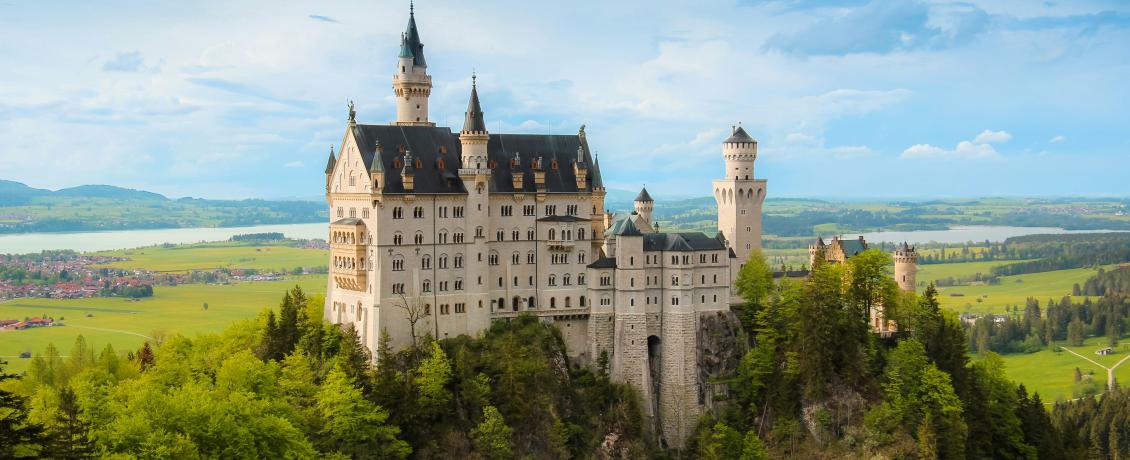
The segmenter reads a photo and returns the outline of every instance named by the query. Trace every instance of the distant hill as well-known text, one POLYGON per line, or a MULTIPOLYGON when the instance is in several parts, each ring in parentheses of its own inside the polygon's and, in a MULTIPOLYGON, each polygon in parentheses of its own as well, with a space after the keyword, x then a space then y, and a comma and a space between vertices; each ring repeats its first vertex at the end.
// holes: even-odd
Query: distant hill
POLYGON ((33 188, 19 182, 4 180, 0 180, 0 206, 11 206, 27 204, 32 197, 48 195, 54 193, 49 190, 33 188))
POLYGON ((173 200, 157 193, 108 185, 84 185, 55 191, 33 188, 15 181, 0 180, 0 233, 17 233, 205 227, 222 227, 319 222, 329 218, 325 203, 320 201, 247 199, 243 200, 213 200, 187 197, 173 200))
POLYGON ((168 200, 168 198, 162 195, 157 193, 108 185, 82 185, 77 187, 65 188, 59 190, 53 193, 58 196, 79 197, 94 197, 105 198, 128 199, 168 200))

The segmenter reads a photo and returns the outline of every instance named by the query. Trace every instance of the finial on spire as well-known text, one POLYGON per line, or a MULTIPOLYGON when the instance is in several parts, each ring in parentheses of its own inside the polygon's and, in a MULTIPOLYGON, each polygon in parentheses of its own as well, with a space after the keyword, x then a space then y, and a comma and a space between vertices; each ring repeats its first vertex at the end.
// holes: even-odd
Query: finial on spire
POLYGON ((472 76, 472 82, 473 88, 476 87, 477 83, 476 84, 477 79, 477 75, 475 70, 473 67, 472 76))
POLYGON ((410 0, 410 15, 414 15, 414 1, 410 0))

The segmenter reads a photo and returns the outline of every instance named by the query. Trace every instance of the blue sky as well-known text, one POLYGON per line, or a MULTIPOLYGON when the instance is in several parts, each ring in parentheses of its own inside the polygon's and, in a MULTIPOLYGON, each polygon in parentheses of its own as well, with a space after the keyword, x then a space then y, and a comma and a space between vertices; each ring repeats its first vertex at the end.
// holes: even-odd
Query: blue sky
MULTIPOLYGON (((998 195, 1130 195, 1130 3, 1115 1, 1070 1, 767 0, 668 2, 420 1, 415 8, 433 82, 432 120, 460 126, 474 68, 489 130, 508 132, 574 132, 583 122, 609 187, 633 190, 646 183, 656 196, 705 195, 721 168, 720 142, 738 121, 761 142, 756 176, 769 179, 770 196, 893 198, 998 195)), ((342 138, 349 99, 354 99, 362 123, 386 123, 395 117, 390 79, 407 17, 407 2, 47 2, 0 0, 0 171, 0 177, 50 189, 99 182, 170 194, 219 198, 315 196, 321 193, 326 150, 342 138)))

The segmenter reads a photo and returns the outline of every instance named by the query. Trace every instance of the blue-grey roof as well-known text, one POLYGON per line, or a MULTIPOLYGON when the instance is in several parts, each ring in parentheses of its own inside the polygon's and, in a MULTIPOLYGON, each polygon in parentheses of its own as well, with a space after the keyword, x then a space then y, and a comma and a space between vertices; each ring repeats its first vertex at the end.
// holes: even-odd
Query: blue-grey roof
MULTIPOLYGON (((421 126, 369 125, 357 124, 351 127, 366 168, 371 171, 385 171, 383 193, 405 193, 401 176, 401 169, 393 166, 398 159, 403 163, 402 149, 410 151, 412 156, 420 162, 420 167, 415 169, 413 194, 440 193, 467 193, 457 173, 461 163, 461 144, 457 135, 448 128, 421 126), (380 165, 373 165, 374 158, 379 158, 380 165), (381 153, 375 156, 379 142, 381 153)), ((600 182, 599 172, 593 165, 593 158, 583 137, 578 135, 490 134, 488 142, 488 156, 494 165, 489 185, 491 193, 537 192, 532 164, 535 159, 542 157, 545 176, 544 190, 549 193, 571 193, 584 192, 596 188, 600 182), (589 166, 585 171, 586 189, 578 189, 573 164, 579 154, 582 163, 589 166), (523 174, 523 189, 514 190, 512 178, 513 174, 523 174), (518 155, 518 166, 511 166, 511 160, 518 155), (556 156, 558 168, 554 169, 551 162, 556 156)))
POLYGON ((610 227, 606 230, 605 235, 630 236, 641 236, 642 234, 635 224, 633 220, 629 218, 624 218, 614 221, 610 227))
POLYGON ((587 266, 589 268, 594 268, 598 269, 607 268, 616 268, 616 258, 612 257, 613 258, 606 257, 602 255, 598 259, 587 266))
POLYGON ((654 201, 647 191, 645 186, 633 201, 638 202, 652 202, 654 201))
POLYGON ((689 232, 685 233, 650 233, 644 235, 644 242, 643 249, 645 252, 650 251, 695 251, 718 250, 727 249, 724 243, 719 237, 712 237, 700 232, 689 232))
POLYGON ((332 146, 331 146, 325 172, 326 174, 330 174, 333 172, 336 162, 332 146))
POLYGON ((554 215, 538 218, 537 221, 546 222, 586 222, 591 220, 575 216, 567 215, 564 216, 554 215))
POLYGON ((733 130, 732 135, 725 140, 724 143, 741 143, 754 142, 754 140, 740 125, 737 128, 733 130))
POLYGON ((414 18, 414 11, 411 11, 409 21, 405 33, 402 39, 400 57, 412 57, 414 66, 426 67, 426 63, 423 52, 423 44, 421 43, 419 33, 414 18))

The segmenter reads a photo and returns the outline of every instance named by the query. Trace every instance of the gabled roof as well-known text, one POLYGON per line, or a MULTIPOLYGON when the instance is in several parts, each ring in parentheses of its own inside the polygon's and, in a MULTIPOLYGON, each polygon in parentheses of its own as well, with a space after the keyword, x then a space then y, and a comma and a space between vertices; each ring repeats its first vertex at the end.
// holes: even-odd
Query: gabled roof
POLYGON ((649 194, 646 189, 646 187, 644 187, 634 200, 636 202, 652 202, 654 201, 649 194))
POLYGON ((721 250, 726 249, 726 245, 717 237, 712 237, 700 232, 691 232, 683 233, 650 233, 644 235, 644 242, 643 249, 645 252, 652 251, 690 251, 721 250))
POLYGON ((732 135, 725 140, 724 143, 741 143, 754 142, 754 140, 740 125, 733 130, 732 135))

